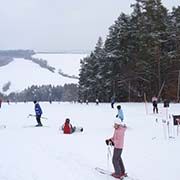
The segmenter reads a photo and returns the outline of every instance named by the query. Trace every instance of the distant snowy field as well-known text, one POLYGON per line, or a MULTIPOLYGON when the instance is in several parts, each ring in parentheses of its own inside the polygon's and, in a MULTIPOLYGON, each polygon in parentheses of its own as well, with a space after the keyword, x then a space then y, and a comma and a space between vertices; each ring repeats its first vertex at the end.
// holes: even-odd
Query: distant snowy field
POLYGON ((85 54, 49 54, 43 53, 45 54, 37 54, 32 57, 41 58, 47 60, 48 64, 51 66, 56 67, 56 71, 58 71, 60 68, 63 72, 64 73, 69 75, 73 75, 78 76, 79 74, 80 64, 80 60, 87 55, 85 54))
MULTIPOLYGON (((43 110, 43 116, 48 118, 48 120, 42 120, 45 127, 30 127, 37 124, 35 118, 27 118, 29 113, 34 113, 34 104, 30 102, 26 103, 11 104, 3 103, 0 112, 0 126, 3 124, 7 126, 5 129, 0 129, 0 139, 1 145, 0 152, 1 156, 0 161, 0 180, 105 180, 103 179, 113 180, 114 178, 99 174, 94 168, 99 167, 113 171, 111 160, 107 160, 107 147, 105 144, 105 139, 111 137, 113 133, 113 123, 116 113, 116 109, 111 109, 110 104, 105 103, 98 106, 92 103, 88 105, 84 104, 60 103, 40 103, 43 110), (79 126, 83 126, 85 132, 68 135, 63 134, 58 129, 63 123, 66 117, 70 118, 73 125, 79 126)), ((147 112, 146 112, 144 103, 121 103, 125 116, 125 121, 128 127, 125 137, 125 146, 122 154, 126 170, 129 175, 139 180, 180 180, 180 174, 179 156, 180 146, 180 135, 177 137, 177 127, 172 127, 172 114, 180 114, 180 104, 171 104, 169 109, 163 108, 162 104, 158 104, 160 113, 157 115, 152 114, 152 105, 147 103, 147 112), (174 138, 168 138, 168 129, 166 124, 161 121, 167 117, 170 122, 169 135, 174 138)))
POLYGON ((18 91, 24 90, 24 89, 33 85, 50 85, 48 84, 55 85, 62 85, 72 83, 78 83, 78 81, 79 80, 70 78, 64 77, 58 74, 58 70, 61 69, 63 73, 65 73, 69 75, 73 75, 77 76, 79 75, 80 63, 80 59, 81 59, 87 55, 83 54, 38 54, 34 57, 41 58, 47 61, 50 66, 52 66, 56 68, 55 74, 46 69, 40 67, 39 65, 27 60, 20 58, 15 58, 15 60, 9 64, 5 66, 0 67, 0 90, 2 93, 2 88, 4 84, 10 81, 11 83, 10 89, 5 93, 7 94, 13 91, 17 92, 18 91))

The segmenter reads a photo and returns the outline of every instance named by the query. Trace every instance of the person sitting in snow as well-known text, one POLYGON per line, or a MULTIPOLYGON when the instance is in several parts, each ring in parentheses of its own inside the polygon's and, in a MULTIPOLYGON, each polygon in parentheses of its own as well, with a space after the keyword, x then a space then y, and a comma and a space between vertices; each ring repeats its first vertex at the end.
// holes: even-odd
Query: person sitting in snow
POLYGON ((124 119, 124 115, 122 109, 120 105, 117 106, 118 114, 115 116, 120 119, 120 120, 122 123, 124 119))
POLYGON ((66 118, 65 122, 62 127, 62 129, 65 135, 66 134, 70 134, 74 132, 76 128, 75 126, 74 128, 70 122, 70 119, 68 118, 66 118))
POLYGON ((117 178, 121 178, 127 176, 126 172, 125 174, 125 169, 121 156, 124 144, 124 139, 125 131, 127 128, 125 124, 121 124, 120 120, 118 119, 116 119, 114 123, 114 132, 113 137, 109 138, 111 139, 106 139, 105 141, 107 145, 111 145, 115 147, 114 148, 112 160, 113 165, 115 172, 111 174, 113 177, 117 178))

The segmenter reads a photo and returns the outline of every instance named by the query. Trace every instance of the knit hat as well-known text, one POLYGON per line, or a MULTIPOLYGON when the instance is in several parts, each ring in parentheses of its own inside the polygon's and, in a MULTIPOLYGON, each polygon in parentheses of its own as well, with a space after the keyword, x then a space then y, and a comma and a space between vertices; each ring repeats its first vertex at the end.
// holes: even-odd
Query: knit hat
POLYGON ((68 123, 70 123, 70 119, 68 118, 66 118, 65 122, 68 123))
POLYGON ((127 125, 123 122, 119 120, 121 119, 118 119, 118 118, 114 120, 114 124, 116 124, 121 126, 125 126, 127 125))
POLYGON ((114 120, 114 124, 121 125, 121 123, 120 119, 117 118, 114 120))
POLYGON ((117 105, 117 109, 121 109, 121 105, 117 105))

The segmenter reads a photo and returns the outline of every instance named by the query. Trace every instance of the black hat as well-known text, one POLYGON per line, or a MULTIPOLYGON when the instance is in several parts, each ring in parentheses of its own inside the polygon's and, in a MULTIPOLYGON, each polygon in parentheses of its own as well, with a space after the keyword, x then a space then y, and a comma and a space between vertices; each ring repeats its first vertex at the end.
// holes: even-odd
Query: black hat
POLYGON ((119 105, 117 105, 117 109, 121 109, 121 106, 119 105))
POLYGON ((68 118, 67 117, 65 121, 68 123, 70 122, 70 119, 68 118))

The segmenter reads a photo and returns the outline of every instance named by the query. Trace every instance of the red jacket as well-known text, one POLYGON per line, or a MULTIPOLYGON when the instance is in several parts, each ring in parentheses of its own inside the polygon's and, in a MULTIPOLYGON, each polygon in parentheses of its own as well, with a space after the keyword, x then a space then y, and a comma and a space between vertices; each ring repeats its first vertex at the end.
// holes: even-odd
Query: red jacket
POLYGON ((65 122, 65 124, 63 126, 63 130, 64 134, 71 134, 72 132, 72 125, 69 123, 65 122))

